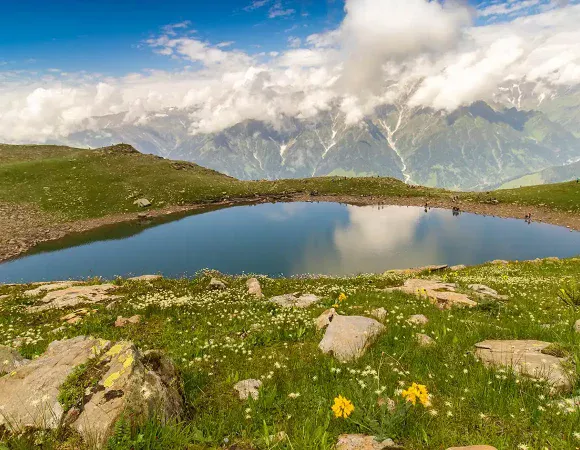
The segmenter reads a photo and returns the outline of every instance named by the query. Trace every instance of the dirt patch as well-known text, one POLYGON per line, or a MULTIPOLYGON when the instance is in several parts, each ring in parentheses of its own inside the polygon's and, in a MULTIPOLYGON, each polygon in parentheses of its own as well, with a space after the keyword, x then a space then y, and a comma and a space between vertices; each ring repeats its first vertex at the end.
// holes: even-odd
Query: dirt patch
POLYGON ((65 222, 30 205, 17 205, 0 203, 0 262, 19 256, 28 251, 41 242, 57 240, 69 235, 96 229, 108 225, 141 220, 145 214, 148 219, 158 218, 174 214, 186 213, 209 208, 272 202, 298 202, 302 201, 335 202, 356 205, 378 205, 423 206, 427 203, 429 208, 438 208, 451 209, 457 206, 461 211, 490 216, 522 219, 531 212, 533 221, 542 222, 568 227, 574 230, 580 230, 580 215, 557 211, 544 207, 507 204, 490 204, 459 201, 455 202, 450 199, 435 199, 424 197, 397 197, 326 195, 314 195, 299 193, 291 195, 267 195, 248 198, 229 199, 208 204, 198 204, 175 206, 152 210, 145 210, 140 213, 126 213, 72 222, 65 222))

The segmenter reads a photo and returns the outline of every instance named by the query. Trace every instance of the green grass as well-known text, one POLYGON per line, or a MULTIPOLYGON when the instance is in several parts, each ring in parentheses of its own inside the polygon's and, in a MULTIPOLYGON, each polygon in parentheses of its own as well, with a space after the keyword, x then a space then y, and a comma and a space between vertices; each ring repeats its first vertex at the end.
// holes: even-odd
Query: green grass
MULTIPOLYGON (((29 204, 51 214, 58 220, 75 220, 101 217, 113 214, 138 211, 139 207, 132 204, 137 198, 145 197, 153 202, 153 208, 174 205, 209 203, 230 198, 253 198, 257 196, 315 192, 321 195, 346 196, 369 196, 387 198, 414 197, 448 198, 457 193, 436 189, 407 185, 395 179, 368 177, 358 178, 326 177, 321 178, 250 182, 240 181, 190 163, 179 163, 132 151, 131 147, 123 145, 97 150, 84 150, 53 146, 18 146, 0 145, 0 203, 29 204)), ((529 205, 543 205, 556 210, 580 212, 580 187, 575 182, 485 193, 458 193, 464 201, 481 202, 495 197, 502 203, 529 205)))
MULTIPOLYGON (((238 449, 331 449, 340 433, 364 433, 392 439, 412 450, 444 449, 450 446, 487 443, 501 450, 512 450, 523 444, 532 449, 564 450, 580 446, 580 410, 566 413, 550 405, 553 400, 579 394, 576 387, 572 393, 551 395, 548 385, 516 376, 507 369, 487 369, 473 357, 474 344, 487 339, 537 339, 555 343, 549 351, 571 356, 572 361, 580 361, 580 336, 572 327, 579 313, 559 298, 560 289, 579 277, 580 259, 552 262, 485 265, 437 275, 461 285, 483 283, 508 296, 506 301, 484 301, 477 308, 440 311, 426 301, 403 293, 386 293, 382 288, 402 283, 403 275, 365 275, 349 278, 260 279, 266 297, 296 291, 314 293, 323 297, 320 304, 305 310, 284 309, 247 295, 244 278, 226 278, 230 288, 225 292, 208 290, 209 273, 190 279, 161 279, 150 284, 117 279, 122 299, 110 310, 103 304, 82 322, 52 334, 65 310, 29 315, 24 308, 37 300, 24 297, 25 286, 0 287, 0 294, 10 294, 0 305, 0 345, 20 341, 22 354, 30 358, 41 354, 52 340, 87 335, 114 340, 131 340, 141 349, 161 349, 175 361, 183 377, 186 411, 182 421, 165 425, 152 421, 135 430, 120 423, 109 449, 196 449, 225 448, 236 443, 238 449), (342 365, 316 348, 323 334, 315 329, 312 319, 336 302, 341 291, 348 297, 338 308, 341 314, 366 315, 377 306, 387 308, 386 331, 359 361, 342 365), (424 384, 432 395, 433 408, 409 407, 399 393, 413 382, 424 384), (245 378, 260 378, 264 383, 259 400, 239 401, 233 391, 233 384, 245 378), (330 408, 339 394, 353 401, 356 411, 347 419, 335 419, 330 408), (118 314, 127 317, 136 314, 144 316, 140 323, 123 329, 112 326, 118 314), (414 338, 418 332, 430 335, 437 342, 433 347, 421 348, 414 338), (423 326, 412 326, 405 321, 412 314, 425 314, 430 322, 423 326), (395 401, 394 411, 379 403, 379 398, 395 401), (284 431, 281 442, 274 437, 284 431)), ((84 448, 76 436, 63 434, 59 439, 43 434, 46 449, 84 448)), ((8 448, 32 448, 36 433, 3 437, 8 448)))

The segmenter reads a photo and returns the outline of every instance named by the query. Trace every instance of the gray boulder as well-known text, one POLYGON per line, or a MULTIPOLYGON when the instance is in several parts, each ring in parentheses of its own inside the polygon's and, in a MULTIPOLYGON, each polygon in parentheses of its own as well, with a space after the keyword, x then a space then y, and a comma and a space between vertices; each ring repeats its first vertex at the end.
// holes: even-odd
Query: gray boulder
POLYGON ((491 297, 495 299, 506 299, 507 297, 508 296, 499 295, 498 292, 491 288, 485 285, 481 284, 471 284, 467 287, 477 293, 478 295, 483 296, 491 297))
POLYGON ((297 297, 296 294, 285 294, 280 296, 276 296, 270 299, 271 302, 276 304, 282 307, 289 308, 307 308, 320 301, 319 297, 313 294, 304 294, 297 297))
POLYGON ((262 290, 259 281, 255 278, 251 278, 247 280, 246 285, 248 289, 248 293, 257 297, 258 298, 262 298, 263 296, 262 290))
POLYGON ((227 285, 222 281, 216 278, 212 278, 210 281, 209 286, 210 289, 217 290, 223 290, 227 289, 227 285))
POLYGON ((384 331, 385 327, 379 322, 370 318, 359 316, 343 316, 335 314, 327 328, 319 347, 323 353, 331 354, 341 362, 346 362, 354 360, 363 355, 369 345, 384 331))
POLYGON ((148 207, 152 205, 152 204, 148 199, 144 198, 141 198, 134 201, 133 204, 143 208, 144 207, 148 207))

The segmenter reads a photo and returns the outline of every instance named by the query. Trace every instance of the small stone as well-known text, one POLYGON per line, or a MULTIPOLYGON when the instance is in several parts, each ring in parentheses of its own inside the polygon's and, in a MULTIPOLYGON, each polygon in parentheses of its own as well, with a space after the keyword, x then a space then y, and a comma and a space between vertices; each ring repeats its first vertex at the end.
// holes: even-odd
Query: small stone
POLYGON ((304 294, 297 297, 296 294, 284 294, 286 295, 276 296, 270 299, 271 302, 277 304, 282 307, 289 308, 306 308, 320 301, 319 297, 313 294, 304 294))
POLYGON ((372 310, 371 313, 371 315, 380 321, 382 321, 386 318, 388 313, 386 309, 382 307, 372 310))
POLYGON ((336 450, 382 450, 386 448, 396 448, 395 443, 390 438, 381 442, 377 441, 374 436, 368 436, 360 434, 344 434, 339 436, 338 441, 336 446, 336 450))
POLYGON ((501 295, 499 295, 498 292, 491 288, 485 285, 481 284, 471 284, 467 287, 477 293, 478 295, 491 297, 497 299, 504 299, 508 297, 501 295))
POLYGON ((115 322, 114 326, 117 327, 123 327, 127 325, 128 324, 136 324, 140 323, 141 319, 141 315, 135 315, 129 318, 125 318, 121 316, 118 316, 115 322))
POLYGON ((491 446, 485 445, 473 445, 471 446, 455 447, 451 447, 446 450, 497 450, 496 448, 491 446))
POLYGON ((142 275, 141 276, 131 277, 127 279, 130 281, 154 281, 163 278, 162 275, 142 275))
POLYGON ((138 206, 141 207, 147 207, 151 206, 152 203, 147 199, 145 198, 140 198, 133 202, 133 204, 138 206))
POLYGON ((489 263, 489 264, 498 265, 508 265, 509 263, 509 261, 503 260, 494 260, 489 263))
POLYGON ((428 323, 429 319, 425 316, 421 314, 416 314, 418 315, 413 315, 408 318, 407 320, 409 323, 417 325, 423 325, 428 323))
POLYGON ((336 313, 336 309, 332 308, 325 311, 316 319, 315 323, 318 330, 321 330, 327 327, 331 322, 333 318, 336 313))
POLYGON ((258 399, 259 394, 259 390, 263 384, 260 380, 252 379, 247 379, 239 382, 234 385, 234 389, 238 392, 239 398, 242 400, 246 400, 250 397, 254 399, 254 400, 258 399))
POLYGON ((579 319, 575 322, 574 327, 575 331, 578 333, 580 333, 580 319, 579 319))
POLYGON ((259 298, 263 297, 261 286, 259 282, 256 278, 251 278, 247 280, 246 285, 248 289, 248 293, 255 296, 259 298))
POLYGON ((425 347, 433 345, 435 343, 434 339, 429 336, 428 335, 420 333, 416 335, 416 338, 420 346, 425 347))
POLYGON ((450 271, 455 272, 466 269, 466 266, 464 265, 454 265, 449 268, 450 271))
POLYGON ((210 289, 217 290, 223 290, 227 289, 227 285, 222 281, 216 278, 212 278, 210 281, 209 286, 210 289))

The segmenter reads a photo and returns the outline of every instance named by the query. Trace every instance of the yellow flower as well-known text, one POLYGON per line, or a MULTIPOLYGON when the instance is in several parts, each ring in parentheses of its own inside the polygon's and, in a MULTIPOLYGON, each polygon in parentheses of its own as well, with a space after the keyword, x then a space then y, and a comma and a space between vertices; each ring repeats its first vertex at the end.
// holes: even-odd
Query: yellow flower
POLYGON ((426 386, 417 384, 413 382, 411 386, 407 389, 403 391, 401 395, 406 399, 406 401, 416 405, 417 399, 425 408, 431 405, 428 392, 426 386))
POLYGON ((347 418, 351 415, 355 408, 351 401, 345 398, 341 395, 340 395, 334 399, 334 405, 332 406, 332 410, 334 413, 336 418, 347 418))
POLYGON ((338 301, 341 302, 347 299, 347 296, 343 293, 341 293, 338 298, 338 301))

